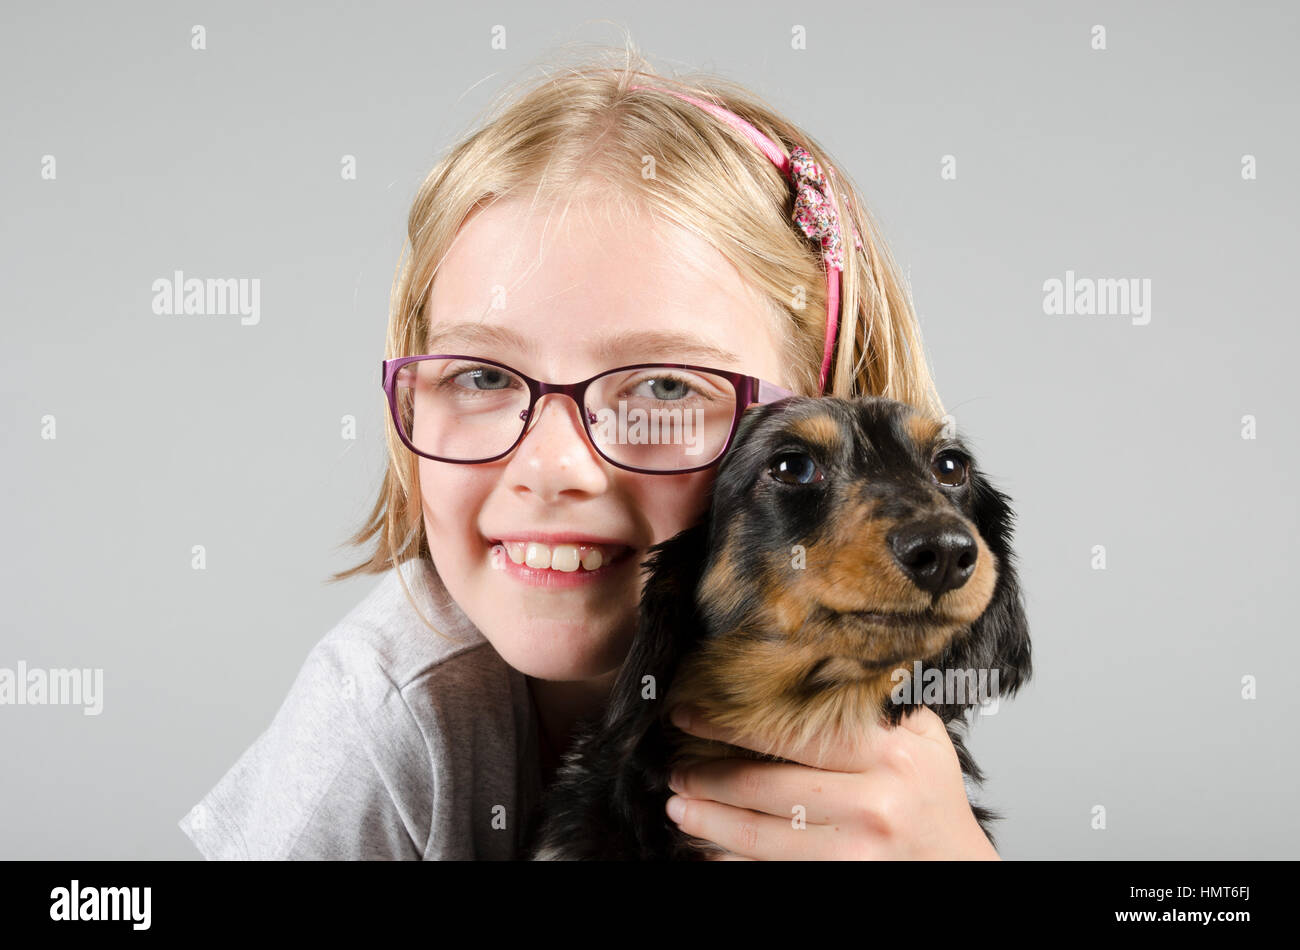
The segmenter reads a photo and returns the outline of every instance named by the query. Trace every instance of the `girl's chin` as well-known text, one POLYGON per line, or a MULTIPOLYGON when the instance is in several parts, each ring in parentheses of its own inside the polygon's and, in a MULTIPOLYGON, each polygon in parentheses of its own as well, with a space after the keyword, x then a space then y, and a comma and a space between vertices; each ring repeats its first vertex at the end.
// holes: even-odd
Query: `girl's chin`
POLYGON ((512 668, 531 678, 549 681, 570 682, 594 679, 603 675, 613 668, 610 663, 592 658, 584 661, 576 661, 571 657, 559 657, 551 654, 537 655, 530 650, 517 655, 497 649, 512 668))
POLYGON ((522 618, 506 616, 493 625, 494 629, 483 633, 509 665, 520 672, 539 679, 565 681, 585 680, 603 675, 618 666, 627 652, 630 639, 617 633, 617 629, 625 625, 618 618, 600 617, 585 623, 551 618, 522 618))

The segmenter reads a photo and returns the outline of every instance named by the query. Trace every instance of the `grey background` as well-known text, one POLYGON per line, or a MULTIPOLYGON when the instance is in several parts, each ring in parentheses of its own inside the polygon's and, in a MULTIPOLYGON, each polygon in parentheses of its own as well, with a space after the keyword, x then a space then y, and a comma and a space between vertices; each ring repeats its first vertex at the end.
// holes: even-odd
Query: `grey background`
POLYGON ((0 34, 3 465, 0 666, 103 668, 104 712, 93 718, 70 706, 0 706, 0 858, 197 858, 176 823, 269 723, 311 646, 372 586, 371 577, 330 586, 323 579, 360 555, 338 546, 370 508, 383 468, 379 374, 389 290, 415 188, 444 148, 471 128, 491 95, 573 41, 620 45, 623 26, 662 70, 706 68, 747 84, 820 139, 863 189, 912 285, 942 397, 1021 516, 1018 543, 1035 644, 1036 675, 1028 691, 974 727, 971 748, 990 776, 982 800, 1008 814, 999 836, 1005 858, 1299 858, 1294 674, 1299 656, 1291 574, 1296 564, 1295 307, 1288 290, 1297 246, 1297 13, 1286 5, 855 3, 707 5, 666 1, 610 4, 5 4, 0 34), (261 279, 262 319, 153 315, 151 282, 174 272, 261 279), (1150 278, 1153 316, 1146 327, 1122 317, 1044 315, 1042 283, 1069 270, 1086 277, 1150 278), (791 24, 806 26, 809 50, 790 50, 791 24), (1091 25, 1107 26, 1108 50, 1090 49, 1091 25), (939 179, 942 155, 957 156, 957 181, 939 179), (357 155, 358 180, 340 179, 342 155, 357 155), (207 51, 189 49, 194 23, 208 28, 207 51), (1257 155, 1258 181, 1240 178, 1244 153, 1257 155), (207 571, 190 569, 193 544, 207 546, 207 571), (358 417, 358 439, 340 438, 342 415, 358 417), (1258 439, 1240 438, 1242 415, 1258 417, 1258 439), (57 157, 57 181, 40 179, 43 154, 57 157), (489 48, 492 25, 506 26, 508 49, 489 48), (40 438, 42 415, 57 416, 57 440, 40 438), (1258 699, 1240 698, 1244 674, 1258 677, 1258 699), (1095 544, 1107 546, 1108 570, 1090 569, 1095 544), (1096 804, 1108 811, 1104 832, 1089 825, 1096 804))

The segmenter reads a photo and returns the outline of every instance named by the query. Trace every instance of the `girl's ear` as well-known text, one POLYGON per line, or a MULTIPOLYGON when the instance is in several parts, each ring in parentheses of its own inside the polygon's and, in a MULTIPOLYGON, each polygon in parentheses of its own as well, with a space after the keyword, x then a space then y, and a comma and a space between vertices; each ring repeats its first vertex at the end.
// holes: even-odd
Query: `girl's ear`
POLYGON ((701 636, 702 626, 695 603, 696 590, 703 573, 707 551, 707 521, 701 521, 669 539, 651 547, 644 562, 650 570, 641 598, 637 633, 614 684, 605 719, 607 728, 636 718, 641 713, 648 714, 644 722, 661 713, 660 702, 642 699, 646 676, 653 677, 656 701, 665 698, 679 661, 691 644, 701 636))
MULTIPOLYGON (((998 577, 990 604, 968 633, 954 641, 935 662, 925 664, 947 670, 971 670, 989 677, 996 671, 998 697, 1010 697, 1028 680, 1032 672, 1031 650, 1027 618, 1011 543, 1014 514, 1008 497, 996 489, 976 471, 972 476, 973 515, 977 529, 997 559, 998 577)), ((972 702, 945 704, 943 709, 935 708, 946 722, 974 703, 972 702)))

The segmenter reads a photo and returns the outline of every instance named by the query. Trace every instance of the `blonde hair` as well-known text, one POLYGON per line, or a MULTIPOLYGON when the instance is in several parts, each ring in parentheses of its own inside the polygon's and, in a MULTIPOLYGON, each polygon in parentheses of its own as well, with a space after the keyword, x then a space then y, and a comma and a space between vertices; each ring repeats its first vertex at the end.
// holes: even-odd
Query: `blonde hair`
MULTIPOLYGON (((621 64, 589 61, 564 68, 523 90, 506 88, 483 126, 456 145, 434 166, 417 192, 408 220, 408 237, 391 296, 385 358, 422 354, 429 330, 425 304, 439 265, 467 217, 486 203, 536 189, 536 198, 571 199, 581 189, 642 209, 700 236, 720 251, 768 303, 790 387, 802 394, 817 395, 826 328, 826 277, 817 249, 791 222, 792 191, 779 170, 744 136, 699 107, 658 90, 628 90, 638 84, 670 88, 717 103, 739 115, 786 149, 802 144, 823 168, 835 167, 832 188, 844 234, 845 268, 841 276, 840 330, 830 377, 832 396, 880 395, 909 403, 939 418, 945 414, 922 349, 921 332, 906 285, 851 179, 813 138, 739 85, 711 76, 664 78, 630 45, 621 64), (864 247, 855 249, 850 223, 858 229, 864 247), (653 159, 653 175, 642 177, 647 156, 653 159)), ((375 506, 349 545, 375 544, 371 557, 331 578, 380 573, 414 558, 430 558, 419 497, 418 458, 401 443, 387 414, 388 466, 375 506)))

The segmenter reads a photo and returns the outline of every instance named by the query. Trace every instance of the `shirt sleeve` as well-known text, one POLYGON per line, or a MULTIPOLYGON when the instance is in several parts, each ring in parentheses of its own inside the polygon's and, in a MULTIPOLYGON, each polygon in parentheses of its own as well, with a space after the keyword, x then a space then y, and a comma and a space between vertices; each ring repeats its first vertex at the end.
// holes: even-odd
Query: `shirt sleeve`
POLYGON ((420 859, 426 849, 436 793, 427 744, 398 687, 388 678, 372 648, 363 643, 326 640, 312 650, 273 721, 210 792, 177 824, 207 859, 294 859, 381 860, 420 859))

